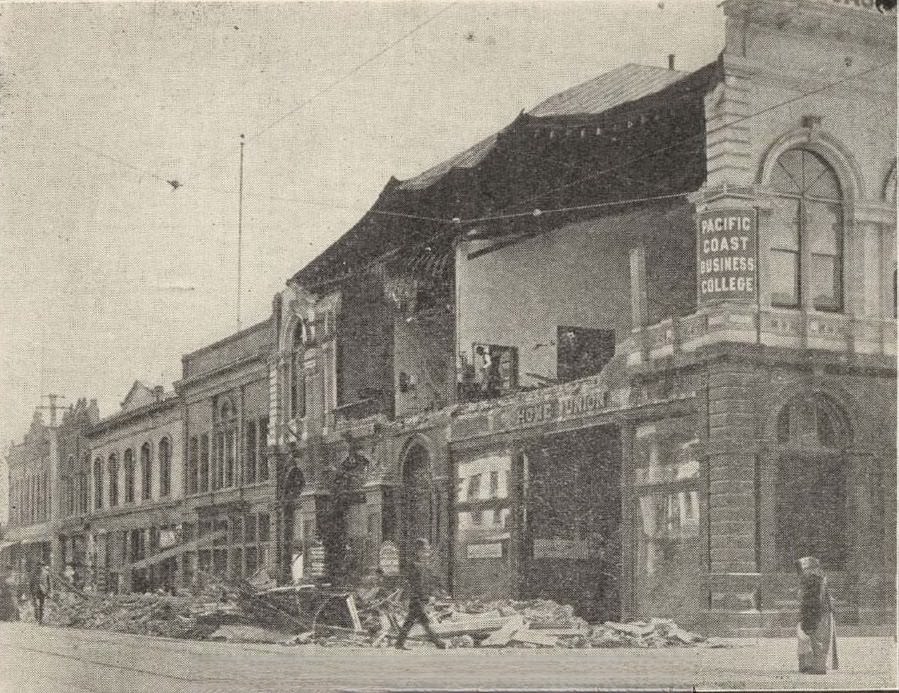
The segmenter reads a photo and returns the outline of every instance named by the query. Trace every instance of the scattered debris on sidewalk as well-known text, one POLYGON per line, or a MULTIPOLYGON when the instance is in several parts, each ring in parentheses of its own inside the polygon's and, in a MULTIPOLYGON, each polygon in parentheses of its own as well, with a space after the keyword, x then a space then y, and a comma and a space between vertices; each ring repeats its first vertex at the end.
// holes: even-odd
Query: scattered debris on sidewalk
MULTIPOLYGON (((56 625, 178 638, 296 645, 387 647, 393 644, 406 611, 401 591, 328 592, 314 588, 274 588, 238 580, 226 580, 207 577, 202 588, 183 595, 155 594, 96 595, 60 590, 48 604, 46 621, 56 625)), ((436 601, 430 606, 433 629, 450 647, 520 648, 725 647, 723 643, 680 628, 673 620, 657 618, 626 623, 608 622, 592 626, 574 613, 573 607, 542 599, 522 601, 436 601)), ((410 642, 425 640, 423 629, 418 625, 410 632, 410 642)))

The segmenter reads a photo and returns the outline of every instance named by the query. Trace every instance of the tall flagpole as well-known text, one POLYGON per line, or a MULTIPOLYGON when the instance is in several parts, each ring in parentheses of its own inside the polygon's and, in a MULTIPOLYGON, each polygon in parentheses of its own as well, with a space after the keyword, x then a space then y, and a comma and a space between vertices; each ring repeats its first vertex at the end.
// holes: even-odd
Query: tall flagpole
POLYGON ((238 221, 238 237, 237 260, 237 330, 240 331, 241 327, 241 293, 242 271, 242 218, 243 184, 244 150, 245 141, 244 134, 240 134, 240 156, 239 179, 239 198, 238 221))

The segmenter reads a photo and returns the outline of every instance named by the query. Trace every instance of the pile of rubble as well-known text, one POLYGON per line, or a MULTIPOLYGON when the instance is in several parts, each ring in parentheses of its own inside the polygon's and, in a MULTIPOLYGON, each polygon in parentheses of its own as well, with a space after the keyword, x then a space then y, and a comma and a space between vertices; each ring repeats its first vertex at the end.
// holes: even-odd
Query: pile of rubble
MULTIPOLYGON (((434 631, 451 647, 539 648, 544 647, 579 648, 641 647, 724 647, 721 643, 681 628, 673 620, 656 618, 628 623, 609 622, 592 626, 574 613, 573 607, 542 599, 524 601, 503 600, 497 601, 438 602, 432 605, 431 616, 434 631)), ((292 644, 316 643, 325 646, 388 646, 393 643, 404 614, 398 592, 385 598, 367 601, 357 598, 360 621, 369 635, 348 630, 334 630, 328 627, 302 634, 293 640, 292 644)), ((425 636, 422 627, 416 625, 410 633, 410 641, 423 640, 425 636)))
POLYGON ((217 639, 215 634, 225 626, 244 626, 265 629, 279 634, 281 639, 309 627, 309 622, 283 609, 274 601, 262 598, 247 583, 207 580, 203 588, 177 595, 158 593, 102 595, 58 589, 45 606, 45 622, 60 626, 189 639, 217 639))
MULTIPOLYGON (((382 589, 341 592, 320 590, 314 587, 262 589, 244 581, 208 577, 201 589, 175 596, 167 594, 133 594, 104 596, 59 590, 47 605, 46 622, 62 626, 181 638, 299 645, 385 647, 394 644, 406 612, 401 588, 390 592, 382 589)), ((429 607, 433 630, 451 647, 535 648, 690 647, 720 647, 724 645, 683 629, 672 620, 655 618, 644 621, 591 625, 575 614, 573 607, 542 599, 522 601, 437 601, 429 607)), ((410 642, 425 640, 423 629, 417 625, 410 632, 410 642)))

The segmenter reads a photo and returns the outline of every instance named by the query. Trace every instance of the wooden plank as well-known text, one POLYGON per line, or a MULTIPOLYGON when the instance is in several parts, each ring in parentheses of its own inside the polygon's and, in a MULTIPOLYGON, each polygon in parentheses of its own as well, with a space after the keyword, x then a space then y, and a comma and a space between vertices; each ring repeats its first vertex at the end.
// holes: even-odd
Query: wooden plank
POLYGON ((363 632, 363 628, 361 622, 356 605, 354 596, 351 592, 347 597, 346 601, 348 610, 350 615, 353 627, 356 632, 363 632))
POLYGON ((488 647, 502 647, 508 644, 517 631, 525 627, 523 618, 519 613, 509 618, 506 624, 492 634, 480 644, 481 646, 488 647))
POLYGON ((122 566, 121 570, 134 570, 141 569, 160 562, 205 545, 218 539, 227 537, 227 531, 222 530, 209 534, 189 542, 172 547, 154 555, 137 561, 133 563, 122 566))
POLYGON ((548 647, 554 647, 557 642, 557 637, 546 635, 538 631, 532 631, 528 629, 520 629, 511 639, 517 642, 533 644, 548 647))
POLYGON ((463 618, 454 618, 435 624, 434 630, 437 634, 445 636, 458 635, 476 633, 488 633, 502 628, 511 617, 494 616, 489 614, 483 615, 467 615, 463 618))

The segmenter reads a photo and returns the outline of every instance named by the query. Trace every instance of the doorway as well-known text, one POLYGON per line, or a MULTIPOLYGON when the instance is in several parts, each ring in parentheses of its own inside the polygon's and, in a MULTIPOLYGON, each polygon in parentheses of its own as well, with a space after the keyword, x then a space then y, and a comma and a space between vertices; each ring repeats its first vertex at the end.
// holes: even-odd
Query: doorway
POLYGON ((616 620, 620 615, 619 584, 621 572, 621 471, 620 437, 617 427, 607 426, 546 437, 539 445, 529 448, 524 456, 523 483, 524 517, 522 583, 521 591, 524 598, 545 598, 574 606, 576 614, 590 621, 616 620))

